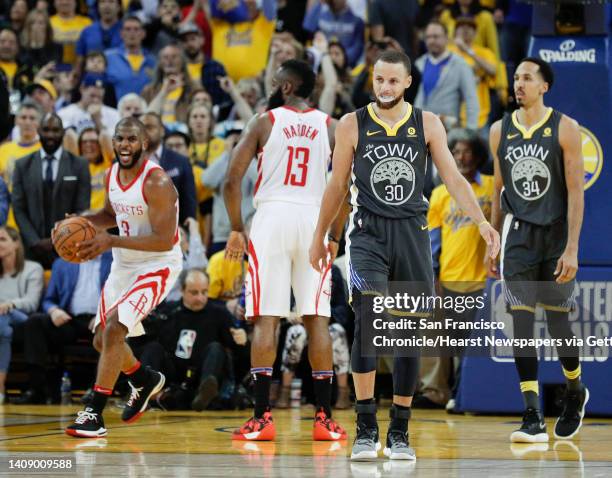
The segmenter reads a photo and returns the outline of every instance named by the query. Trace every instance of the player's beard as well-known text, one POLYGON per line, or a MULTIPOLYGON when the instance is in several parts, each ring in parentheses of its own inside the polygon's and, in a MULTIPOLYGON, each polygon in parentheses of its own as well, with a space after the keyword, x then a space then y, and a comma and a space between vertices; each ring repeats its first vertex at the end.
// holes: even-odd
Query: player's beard
POLYGON ((272 93, 268 99, 267 110, 271 110, 275 108, 281 107, 285 105, 285 101, 280 86, 277 90, 272 93))
POLYGON ((124 164, 122 163, 116 150, 115 151, 115 156, 116 154, 118 164, 121 169, 130 169, 134 167, 138 162, 141 158, 143 154, 143 148, 141 147, 132 154, 132 158, 129 164, 124 164))
POLYGON ((381 109, 390 109, 397 105, 399 102, 403 100, 403 94, 390 101, 381 101, 377 95, 376 99, 376 102, 377 106, 381 109))

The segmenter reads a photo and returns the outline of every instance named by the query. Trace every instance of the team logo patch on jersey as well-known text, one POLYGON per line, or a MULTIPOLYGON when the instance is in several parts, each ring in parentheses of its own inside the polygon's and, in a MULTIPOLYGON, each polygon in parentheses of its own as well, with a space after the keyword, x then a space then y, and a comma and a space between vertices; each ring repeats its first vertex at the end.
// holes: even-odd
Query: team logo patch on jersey
POLYGON ((413 127, 409 127, 407 130, 407 136, 412 137, 416 136, 416 129, 413 127))
POLYGON ((513 186, 517 194, 522 198, 528 201, 536 200, 542 197, 547 191, 551 182, 551 176, 549 168, 544 162, 537 158, 533 157, 524 157, 513 164, 511 172, 513 186))
POLYGON ((592 186, 597 180, 601 172, 603 164, 603 152, 600 144, 596 136, 591 131, 580 125, 581 135, 582 152, 583 156, 585 175, 585 182, 584 189, 586 190, 592 186))
POLYGON ((552 135, 552 129, 550 127, 546 127, 543 132, 543 137, 551 137, 552 135))
POLYGON ((402 158, 391 157, 383 160, 376 164, 372 170, 370 180, 372 190, 378 199, 384 203, 390 205, 400 205, 406 202, 411 196, 414 190, 415 184, 415 172, 413 166, 406 160, 402 158))

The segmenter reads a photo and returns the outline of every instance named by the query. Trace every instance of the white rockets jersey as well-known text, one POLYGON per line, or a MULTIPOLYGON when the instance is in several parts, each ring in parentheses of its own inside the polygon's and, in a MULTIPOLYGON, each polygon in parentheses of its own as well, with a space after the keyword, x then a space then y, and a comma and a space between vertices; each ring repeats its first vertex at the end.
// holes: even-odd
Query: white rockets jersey
POLYGON ((258 152, 258 161, 257 165, 258 177, 254 192, 254 204, 256 208, 261 202, 275 201, 290 202, 302 204, 320 205, 326 184, 327 174, 331 156, 331 152, 327 127, 330 121, 330 116, 314 108, 302 111, 286 106, 267 111, 273 125, 269 138, 262 150, 258 152))
MULTIPOLYGON (((120 236, 142 236, 151 234, 152 228, 149 219, 149 210, 146 197, 144 195, 144 184, 147 178, 154 169, 162 169, 152 161, 145 160, 136 177, 132 182, 126 185, 120 183, 119 174, 119 165, 116 161, 111 168, 107 180, 107 193, 110 204, 116 215, 116 221, 120 236)), ((178 199, 176 203, 177 213, 177 224, 175 224, 175 242, 172 250, 164 252, 139 251, 122 248, 113 248, 113 259, 119 263, 130 264, 140 263, 151 261, 175 260, 182 257, 179 241, 178 228, 178 199)))

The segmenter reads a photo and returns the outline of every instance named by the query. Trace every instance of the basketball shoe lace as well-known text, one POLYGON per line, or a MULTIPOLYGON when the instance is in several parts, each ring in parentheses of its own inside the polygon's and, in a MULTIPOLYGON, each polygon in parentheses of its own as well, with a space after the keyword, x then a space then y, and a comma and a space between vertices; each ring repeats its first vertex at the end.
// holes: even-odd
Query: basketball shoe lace
POLYGON ((403 432, 399 430, 391 430, 388 432, 391 443, 396 445, 400 444, 407 447, 408 446, 408 442, 407 433, 403 432))
POLYGON ((367 445, 372 442, 376 442, 378 430, 374 427, 367 427, 362 425, 357 427, 357 435, 355 441, 356 444, 367 445))
POLYGON ((333 432, 339 432, 339 425, 336 423, 321 409, 316 415, 315 420, 321 423, 324 427, 333 432))
POLYGON ((129 380, 128 383, 132 390, 129 398, 126 405, 129 407, 133 406, 135 400, 139 399, 140 393, 144 387, 135 387, 129 380))
POLYGON ((77 417, 75 421, 77 424, 81 425, 87 422, 88 421, 97 421, 97 417, 98 415, 99 414, 88 411, 88 410, 92 410, 90 409, 86 409, 86 410, 78 412, 77 417))

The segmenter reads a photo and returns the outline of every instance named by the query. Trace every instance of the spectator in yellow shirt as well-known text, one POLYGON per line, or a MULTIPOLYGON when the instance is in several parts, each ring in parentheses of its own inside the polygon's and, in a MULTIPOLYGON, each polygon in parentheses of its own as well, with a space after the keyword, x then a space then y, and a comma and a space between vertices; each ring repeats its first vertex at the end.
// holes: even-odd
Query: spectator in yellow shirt
POLYGON ((106 131, 100 134, 96 128, 87 128, 80 132, 78 143, 80 156, 88 160, 91 179, 91 197, 90 206, 92 210, 102 209, 104 207, 106 183, 106 174, 112 163, 114 154, 112 147, 112 140, 110 136, 106 131))
POLYGON ((443 11, 438 20, 447 27, 449 38, 454 38, 454 32, 457 18, 467 16, 473 18, 476 24, 476 33, 473 44, 488 48, 494 53, 498 61, 500 57, 497 29, 493 16, 490 12, 482 8, 477 0, 458 0, 455 4, 443 11))
POLYGON ((213 58, 224 66, 228 75, 236 82, 243 78, 259 76, 266 66, 268 55, 276 24, 276 2, 272 0, 262 0, 260 9, 255 0, 249 0, 245 2, 249 12, 249 19, 241 22, 231 23, 224 19, 212 17, 210 21, 213 37, 213 58))
MULTIPOLYGON (((480 46, 474 44, 476 32, 476 24, 473 18, 469 17, 461 17, 456 20, 454 40, 454 43, 449 45, 449 50, 461 56, 473 70, 476 81, 476 92, 479 105, 478 128, 483 128, 487 123, 491 108, 490 93, 490 89, 495 86, 495 79, 498 69, 498 62, 494 54, 490 49, 480 46)), ((466 117, 465 108, 463 104, 461 111, 461 124, 465 124, 466 117)))
POLYGON ((162 122, 167 129, 176 129, 177 123, 186 123, 189 100, 194 91, 202 88, 190 79, 188 72, 186 59, 180 47, 172 44, 163 48, 159 54, 159 62, 156 69, 153 82, 145 87, 142 92, 142 96, 148 104, 148 111, 159 114, 162 118, 162 122))
MULTIPOLYGON (((484 264, 486 245, 480 235, 478 225, 474 224, 449 193, 446 186, 442 184, 434 189, 430 201, 428 216, 434 268, 440 287, 439 289, 444 297, 471 296, 475 299, 483 294, 486 278, 486 270, 484 264)), ((449 147, 454 157, 460 172, 470 183, 485 217, 490 217, 492 200, 494 188, 493 177, 481 174, 479 170, 488 159, 488 150, 483 140, 474 132, 466 130, 455 130, 449 134, 449 147)), ((454 396, 459 378, 460 356, 452 364, 450 358, 430 357, 422 357, 420 372, 422 384, 421 395, 413 401, 413 408, 441 408, 454 409, 454 396), (448 381, 453 365, 455 369, 455 384, 452 395, 448 387, 448 381)), ((461 314, 451 311, 444 311, 444 316, 464 323, 473 321, 477 310, 476 308, 467 309, 461 314)), ((471 331, 464 332, 459 332, 453 337, 466 338, 471 331)))
POLYGON ((90 18, 76 14, 77 3, 76 0, 55 0, 54 5, 57 13, 50 18, 51 25, 53 29, 53 35, 54 41, 62 45, 63 49, 62 63, 69 64, 75 64, 77 58, 76 49, 76 45, 82 31, 87 27, 93 23, 90 18))
POLYGON ((17 127, 19 140, 4 143, 0 147, 0 170, 5 181, 10 191, 12 188, 12 177, 14 168, 14 164, 16 160, 40 149, 41 145, 38 136, 38 129, 40 125, 41 117, 41 112, 37 105, 31 101, 24 101, 18 109, 15 119, 15 123, 17 127))
MULTIPOLYGON (((0 171, 9 191, 12 191, 12 181, 14 166, 17 159, 28 155, 40 149, 41 145, 38 136, 38 130, 42 118, 41 112, 35 103, 29 101, 25 101, 20 105, 15 118, 15 123, 19 133, 19 140, 4 143, 0 147, 0 171)), ((12 207, 8 211, 8 218, 6 224, 17 229, 12 207)))
POLYGON ((212 135, 214 124, 210 108, 200 103, 192 103, 188 111, 187 121, 192 142, 189 148, 189 157, 193 167, 196 190, 196 198, 198 205, 198 220, 204 244, 210 244, 212 228, 211 216, 212 212, 212 198, 214 191, 203 184, 201 179, 202 173, 222 155, 226 149, 225 141, 212 135))

